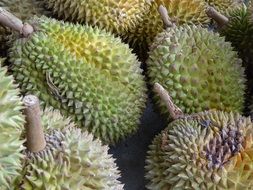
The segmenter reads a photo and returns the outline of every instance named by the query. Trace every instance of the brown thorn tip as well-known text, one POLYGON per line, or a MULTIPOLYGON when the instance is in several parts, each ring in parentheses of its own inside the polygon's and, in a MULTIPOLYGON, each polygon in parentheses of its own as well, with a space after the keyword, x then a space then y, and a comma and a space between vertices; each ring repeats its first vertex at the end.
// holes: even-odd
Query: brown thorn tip
POLYGON ((32 152, 38 152, 44 149, 46 145, 45 137, 44 136, 42 124, 41 120, 40 109, 39 100, 36 96, 32 95, 28 95, 24 97, 23 102, 25 107, 24 112, 24 113, 26 117, 26 128, 27 146, 28 150, 32 152))
POLYGON ((208 6, 206 10, 206 13, 208 17, 215 20, 219 26, 219 27, 223 27, 225 25, 229 22, 229 19, 225 16, 223 15, 214 8, 215 7, 208 6))
POLYGON ((159 12, 164 24, 166 28, 168 27, 172 27, 173 25, 173 24, 170 19, 168 13, 167 9, 162 5, 160 5, 158 9, 159 12))
POLYGON ((154 86, 154 91, 159 95, 162 100, 166 104, 166 108, 167 107, 171 117, 172 117, 173 120, 175 120, 179 118, 184 116, 184 114, 181 109, 176 106, 173 102, 172 99, 168 93, 159 83, 155 83, 154 86))

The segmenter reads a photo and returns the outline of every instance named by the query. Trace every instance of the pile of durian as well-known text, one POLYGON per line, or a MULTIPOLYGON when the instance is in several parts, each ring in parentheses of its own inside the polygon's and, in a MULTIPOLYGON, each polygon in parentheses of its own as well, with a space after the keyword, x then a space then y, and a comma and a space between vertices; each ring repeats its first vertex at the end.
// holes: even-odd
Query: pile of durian
POLYGON ((108 153, 109 145, 115 146, 137 132, 148 98, 153 101, 156 111, 166 118, 168 126, 154 138, 147 153, 145 170, 146 188, 152 190, 179 190, 183 189, 202 190, 253 190, 253 123, 250 117, 253 111, 253 1, 231 0, 0 0, 0 190, 124 190, 124 184, 120 181, 121 174, 112 155, 108 153))

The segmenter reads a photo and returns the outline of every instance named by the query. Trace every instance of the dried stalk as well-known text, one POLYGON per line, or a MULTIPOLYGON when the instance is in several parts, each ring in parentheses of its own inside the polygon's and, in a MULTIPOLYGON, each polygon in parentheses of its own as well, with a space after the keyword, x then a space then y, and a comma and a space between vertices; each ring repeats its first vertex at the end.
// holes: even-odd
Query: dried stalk
POLYGON ((154 87, 154 91, 159 95, 162 100, 166 104, 166 108, 167 107, 171 117, 172 117, 173 120, 175 120, 179 118, 184 117, 184 114, 181 109, 174 104, 172 100, 172 99, 168 93, 159 83, 155 83, 154 87))
POLYGON ((38 152, 42 150, 46 147, 46 143, 43 130, 41 119, 40 107, 38 98, 36 96, 30 95, 26 95, 23 100, 25 107, 25 108, 24 112, 26 116, 26 128, 27 146, 28 150, 32 152, 38 152))

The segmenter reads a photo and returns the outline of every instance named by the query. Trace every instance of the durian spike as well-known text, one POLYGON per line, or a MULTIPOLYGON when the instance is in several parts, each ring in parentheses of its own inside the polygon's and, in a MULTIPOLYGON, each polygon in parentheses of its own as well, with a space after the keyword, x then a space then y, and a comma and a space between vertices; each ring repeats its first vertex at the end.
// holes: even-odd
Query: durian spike
POLYGON ((165 28, 169 28, 173 26, 173 24, 168 14, 168 12, 166 8, 162 5, 160 5, 158 9, 159 12, 164 24, 165 28))
POLYGON ((24 113, 26 117, 26 129, 27 147, 29 151, 34 152, 38 152, 42 150, 46 147, 46 143, 43 130, 41 119, 40 109, 39 100, 36 96, 32 95, 28 95, 24 97, 23 102, 25 107, 24 112, 24 113))
POLYGON ((181 109, 174 104, 172 100, 172 99, 168 93, 159 83, 155 83, 154 86, 154 90, 160 97, 164 102, 165 103, 167 108, 168 108, 169 113, 173 120, 177 120, 176 119, 184 117, 184 114, 181 109))
POLYGON ((26 23, 24 23, 18 18, 6 10, 4 8, 0 7, 0 24, 6 27, 11 28, 11 29, 16 31, 20 33, 22 36, 27 37, 31 34, 33 33, 34 29, 32 26, 26 23))
POLYGON ((210 6, 208 6, 206 10, 206 13, 209 18, 214 19, 220 28, 226 25, 229 21, 229 19, 225 16, 220 13, 214 8, 210 6))

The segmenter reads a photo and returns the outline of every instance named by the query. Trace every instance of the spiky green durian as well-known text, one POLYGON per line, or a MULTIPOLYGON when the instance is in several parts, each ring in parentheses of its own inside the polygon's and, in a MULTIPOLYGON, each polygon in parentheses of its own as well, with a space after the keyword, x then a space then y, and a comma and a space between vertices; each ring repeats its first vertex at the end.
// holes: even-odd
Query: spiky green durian
POLYGON ((154 89, 165 103, 174 121, 169 124, 168 127, 155 137, 152 143, 149 147, 146 160, 146 177, 149 181, 147 188, 152 190, 171 189, 185 189, 208 190, 214 189, 233 190, 252 190, 253 180, 253 124, 250 118, 246 118, 235 112, 228 112, 212 110, 186 115, 173 103, 171 98, 163 88, 156 83, 154 89))
POLYGON ((122 43, 121 40, 102 30, 88 26, 75 25, 58 21, 44 17, 34 19, 30 22, 34 27, 36 31, 27 38, 21 38, 16 40, 11 49, 10 55, 13 66, 14 75, 21 89, 24 94, 30 93, 38 95, 45 105, 50 105, 55 108, 60 109, 62 114, 73 118, 83 129, 87 129, 102 140, 105 143, 115 143, 119 140, 136 131, 145 105, 146 97, 145 93, 146 89, 144 78, 141 74, 140 64, 127 45, 122 43))
POLYGON ((216 9, 220 12, 227 15, 229 14, 229 11, 233 11, 232 10, 237 8, 241 6, 241 4, 242 6, 244 1, 242 0, 205 0, 208 4, 216 9))
POLYGON ((220 26, 219 31, 223 37, 224 35, 227 42, 228 41, 232 43, 232 45, 238 52, 243 61, 243 65, 246 69, 246 75, 248 79, 248 88, 247 92, 252 90, 252 81, 253 67, 251 61, 252 63, 253 57, 253 23, 253 9, 252 11, 249 5, 244 5, 242 6, 237 8, 229 12, 228 20, 224 21, 223 26, 220 26))
POLYGON ((6 75, 7 69, 1 66, 3 59, 0 58, 0 190, 9 190, 11 186, 10 187, 10 183, 18 176, 18 170, 21 169, 21 161, 22 155, 19 151, 23 150, 23 145, 22 147, 23 141, 19 139, 21 134, 24 121, 21 111, 22 107, 22 103, 19 97, 18 98, 19 92, 16 85, 13 82, 13 78, 6 75))
MULTIPOLYGON (((192 25, 184 25, 177 27, 173 26, 158 35, 153 44, 149 53, 149 57, 147 61, 149 84, 152 85, 158 81, 165 89, 171 92, 171 95, 177 105, 186 113, 195 113, 210 109, 217 109, 227 111, 236 111, 240 112, 243 110, 244 100, 245 81, 244 70, 241 65, 241 61, 229 42, 225 42, 225 39, 218 34, 198 26, 192 25)), ((154 99, 156 103, 161 109, 161 113, 167 113, 164 103, 155 95, 154 99)))
POLYGON ((119 1, 111 0, 90 1, 80 0, 46 0, 48 7, 52 9, 56 15, 61 18, 68 21, 83 23, 89 24, 93 26, 97 26, 111 32, 118 34, 120 34, 130 29, 135 28, 137 24, 141 21, 143 14, 148 11, 152 0, 117 0, 119 1))
POLYGON ((114 162, 115 160, 108 152, 108 146, 103 146, 99 140, 94 140, 92 135, 85 132, 82 133, 80 129, 76 128, 74 124, 70 122, 70 120, 61 116, 58 111, 54 111, 47 109, 42 114, 42 123, 45 133, 46 147, 38 152, 32 152, 28 148, 22 152, 25 155, 22 163, 23 167, 19 177, 12 186, 14 189, 29 190, 61 190, 65 189, 82 190, 94 189, 117 190, 123 190, 123 186, 118 180, 120 174, 116 165, 114 162))
POLYGON ((220 30, 221 34, 221 35, 225 36, 227 41, 230 41, 235 48, 240 52, 244 54, 248 52, 251 48, 253 51, 253 21, 251 18, 253 14, 253 10, 252 12, 246 5, 239 7, 230 12, 229 13, 228 19, 229 19, 228 23, 220 30))
POLYGON ((148 189, 156 190, 161 189, 199 189, 203 190, 218 189, 248 190, 252 189, 253 181, 252 177, 253 169, 253 125, 250 119, 235 113, 228 113, 220 111, 208 111, 182 118, 170 123, 168 127, 157 136, 155 138, 149 148, 148 155, 146 161, 146 169, 147 171, 146 178, 151 181, 147 184, 148 189))
MULTIPOLYGON (((23 20, 27 20, 28 19, 34 15, 39 15, 37 16, 43 15, 47 15, 50 13, 45 9, 45 5, 43 0, 0 0, 0 7, 1 7, 11 12, 15 15, 23 20)), ((12 34, 11 30, 10 30, 7 28, 0 26, 0 52, 3 56, 6 51, 8 42, 11 34, 12 34)))
POLYGON ((135 28, 124 34, 123 38, 130 43, 132 47, 137 48, 138 51, 143 52, 147 52, 149 46, 153 41, 156 35, 163 31, 163 23, 160 15, 158 9, 160 5, 164 5, 168 10, 169 14, 168 14, 172 21, 178 24, 188 23, 201 24, 205 25, 205 24, 209 23, 209 19, 206 14, 205 11, 206 4, 205 4, 204 0, 155 0, 152 4, 150 11, 147 11, 144 17, 142 22, 135 28))

